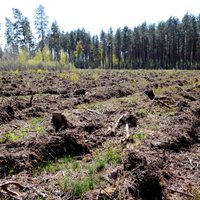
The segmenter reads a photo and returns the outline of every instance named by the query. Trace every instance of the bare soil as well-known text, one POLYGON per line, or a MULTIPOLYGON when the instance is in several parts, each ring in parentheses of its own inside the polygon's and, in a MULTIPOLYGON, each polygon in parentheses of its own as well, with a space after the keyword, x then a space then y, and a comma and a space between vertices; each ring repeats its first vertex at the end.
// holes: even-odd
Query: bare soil
POLYGON ((77 199, 70 192, 62 190, 58 183, 61 172, 53 173, 32 173, 37 166, 51 162, 56 162, 64 156, 69 155, 81 160, 91 155, 96 149, 100 149, 106 142, 111 141, 123 147, 124 155, 121 163, 117 168, 103 174, 110 181, 103 187, 97 188, 88 192, 80 198, 85 199, 124 199, 159 200, 163 199, 172 200, 176 199, 185 200, 194 199, 193 189, 200 186, 200 71, 91 71, 82 71, 61 73, 57 72, 46 72, 42 73, 24 72, 17 74, 9 72, 0 72, 0 81, 0 199, 40 199, 67 199, 77 199), (131 140, 131 136, 142 134, 143 138, 131 140), (113 188, 112 192, 104 192, 107 187, 113 188), (75 72, 79 80, 74 80, 69 76, 74 76, 75 72), (6 183, 10 183, 8 192, 4 187, 6 183), (42 119, 36 124, 33 119, 42 119), (127 127, 130 136, 126 139, 127 127))

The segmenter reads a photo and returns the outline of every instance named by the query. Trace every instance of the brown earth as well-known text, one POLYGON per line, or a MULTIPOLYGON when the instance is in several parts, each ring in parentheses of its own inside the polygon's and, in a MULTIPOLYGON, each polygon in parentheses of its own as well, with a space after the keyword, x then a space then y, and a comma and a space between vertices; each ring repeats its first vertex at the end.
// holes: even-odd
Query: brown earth
POLYGON ((49 72, 40 73, 32 72, 0 72, 0 81, 0 199, 53 199, 78 199, 71 192, 63 191, 59 185, 57 175, 63 172, 51 173, 33 173, 34 169, 43 164, 51 162, 58 162, 60 158, 69 155, 81 160, 92 155, 96 149, 101 149, 106 142, 110 141, 114 144, 119 145, 123 148, 122 162, 114 169, 109 169, 104 175, 109 181, 102 186, 90 191, 83 195, 80 199, 125 199, 158 200, 165 199, 170 200, 178 199, 182 200, 197 199, 193 192, 195 188, 199 188, 200 182, 200 71, 97 71, 82 71, 61 73, 49 72), (132 138, 140 132, 144 137, 138 140, 132 138), (113 188, 112 192, 105 192, 108 187, 113 188), (126 139, 127 127, 130 134, 126 139))

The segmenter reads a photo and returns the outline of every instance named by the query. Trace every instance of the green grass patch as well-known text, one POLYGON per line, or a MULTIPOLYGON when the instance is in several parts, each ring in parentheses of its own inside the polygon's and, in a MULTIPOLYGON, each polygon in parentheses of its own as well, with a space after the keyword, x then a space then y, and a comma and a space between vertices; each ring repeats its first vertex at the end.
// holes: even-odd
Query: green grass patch
POLYGON ((134 141, 135 140, 139 140, 140 141, 144 139, 145 139, 146 135, 144 132, 136 132, 133 136, 134 141))
POLYGON ((68 78, 71 82, 76 83, 80 80, 80 78, 79 74, 75 71, 71 71, 68 75, 68 78))
POLYGON ((136 94, 127 96, 127 97, 116 98, 112 98, 105 101, 100 101, 93 103, 86 103, 80 104, 76 107, 79 109, 90 109, 95 110, 102 113, 111 108, 117 107, 122 105, 120 104, 126 104, 130 105, 134 104, 139 101, 140 97, 137 93, 136 94))
POLYGON ((196 187, 192 189, 192 193, 193 197, 188 198, 188 200, 200 200, 200 186, 198 187, 196 187))
POLYGON ((138 114, 136 115, 142 118, 146 117, 148 114, 148 110, 145 108, 140 108, 137 112, 136 114, 138 114))
POLYGON ((174 86, 167 86, 169 87, 166 86, 164 87, 158 87, 153 89, 155 95, 158 96, 162 95, 166 92, 170 92, 171 94, 171 92, 175 93, 177 90, 178 89, 174 86))
POLYGON ((27 135, 27 131, 24 129, 22 128, 16 132, 10 131, 4 133, 0 138, 0 143, 3 143, 7 141, 15 141, 19 140, 23 138, 27 135))
POLYGON ((100 181, 100 177, 101 175, 107 168, 114 167, 118 164, 121 163, 122 149, 118 146, 115 144, 110 144, 112 143, 106 145, 103 149, 95 151, 93 155, 92 156, 94 159, 90 162, 85 162, 84 160, 80 161, 73 160, 69 162, 69 163, 66 167, 66 171, 67 175, 61 180, 60 179, 60 184, 61 188, 65 191, 70 191, 76 195, 79 198, 85 193, 90 190, 96 188, 99 184, 103 184, 100 181), (79 164, 74 164, 77 162, 79 164))
POLYGON ((55 173, 58 171, 64 171, 62 172, 67 175, 58 179, 58 182, 63 191, 72 192, 78 199, 85 193, 90 190, 97 188, 100 184, 103 185, 104 181, 100 178, 105 171, 112 168, 121 163, 121 158, 123 150, 121 146, 114 143, 109 142, 101 149, 97 150, 91 155, 93 159, 89 162, 83 159, 81 160, 76 160, 75 158, 68 156, 58 160, 57 162, 51 162, 38 166, 33 170, 33 174, 46 173, 55 173))
POLYGON ((45 118, 39 117, 35 117, 37 118, 32 118, 30 121, 30 127, 31 125, 30 129, 32 129, 38 133, 44 133, 45 131, 45 129, 42 123, 43 123, 44 119, 45 118))
POLYGON ((70 156, 66 156, 62 158, 59 161, 55 162, 51 162, 43 164, 41 164, 34 168, 33 171, 34 174, 45 172, 50 173, 54 173, 59 170, 66 168, 66 166, 67 166, 74 162, 76 160, 72 157, 70 156))
POLYGON ((68 191, 69 191, 73 192, 76 196, 76 197, 80 198, 83 194, 92 189, 94 189, 97 184, 98 180, 94 177, 93 176, 81 177, 79 177, 73 178, 69 175, 65 177, 64 180, 61 185, 63 190, 68 191))

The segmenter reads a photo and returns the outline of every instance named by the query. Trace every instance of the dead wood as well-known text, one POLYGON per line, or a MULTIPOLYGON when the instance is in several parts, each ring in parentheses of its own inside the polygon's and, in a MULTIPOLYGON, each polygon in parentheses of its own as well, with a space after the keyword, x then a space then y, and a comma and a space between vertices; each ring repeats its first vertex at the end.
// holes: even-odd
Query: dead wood
POLYGON ((188 197, 190 197, 194 198, 195 197, 191 194, 190 194, 180 191, 170 188, 166 187, 163 187, 164 189, 177 193, 184 195, 188 197))
POLYGON ((103 114, 95 110, 87 109, 87 111, 100 115, 101 115, 103 114))
POLYGON ((33 95, 32 95, 29 102, 29 107, 32 107, 33 95))
POLYGON ((158 99, 155 99, 157 102, 166 107, 170 109, 174 109, 163 102, 158 99))
POLYGON ((131 114, 127 112, 127 113, 124 114, 119 117, 113 124, 113 126, 109 127, 108 126, 108 131, 106 132, 110 133, 108 132, 113 133, 115 133, 117 128, 122 125, 125 125, 125 134, 126 134, 124 138, 120 141, 125 142, 123 141, 129 140, 130 136, 129 127, 136 127, 137 125, 137 119, 131 114))
POLYGON ((122 118, 127 116, 128 114, 129 113, 124 113, 126 114, 121 115, 115 122, 113 126, 112 128, 111 126, 111 132, 115 133, 116 132, 116 128, 117 128, 122 118))
POLYGON ((130 124, 126 123, 125 130, 126 136, 123 138, 122 138, 121 142, 123 142, 129 139, 130 135, 129 130, 129 125, 130 124))
POLYGON ((13 191, 7 187, 11 186, 9 185, 14 185, 21 190, 24 189, 24 185, 23 187, 20 183, 12 181, 11 181, 4 183, 0 185, 0 189, 6 193, 7 195, 16 199, 21 199, 21 195, 16 192, 17 191, 13 191))
POLYGON ((145 90, 144 92, 149 98, 149 99, 153 100, 155 97, 155 95, 152 89, 147 89, 149 90, 145 90))
POLYGON ((52 114, 52 118, 51 123, 52 123, 54 127, 56 132, 69 128, 74 128, 73 124, 66 119, 66 117, 61 113, 57 112, 52 114))

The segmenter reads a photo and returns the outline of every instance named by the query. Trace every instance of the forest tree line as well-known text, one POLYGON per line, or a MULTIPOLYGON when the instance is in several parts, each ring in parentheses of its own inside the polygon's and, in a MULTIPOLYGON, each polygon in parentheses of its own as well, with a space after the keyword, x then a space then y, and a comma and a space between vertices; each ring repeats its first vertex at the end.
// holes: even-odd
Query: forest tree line
POLYGON ((94 68, 117 69, 200 69, 200 14, 196 16, 186 13, 181 20, 175 17, 171 17, 166 21, 161 21, 157 24, 148 24, 145 22, 132 29, 126 26, 118 28, 114 33, 111 26, 106 33, 103 29, 99 35, 91 35, 90 32, 86 32, 83 28, 68 32, 61 31, 56 21, 52 22, 49 30, 48 16, 46 15, 44 7, 41 5, 36 9, 35 16, 35 28, 37 35, 37 39, 34 38, 28 18, 23 15, 19 9, 13 8, 14 22, 6 17, 6 33, 5 31, 6 44, 5 49, 0 51, 0 60, 18 59, 19 55, 23 52, 27 59, 38 58, 45 62, 45 59, 57 62, 69 62, 73 64, 78 68, 94 68), (48 53, 48 59, 45 57, 48 53))

